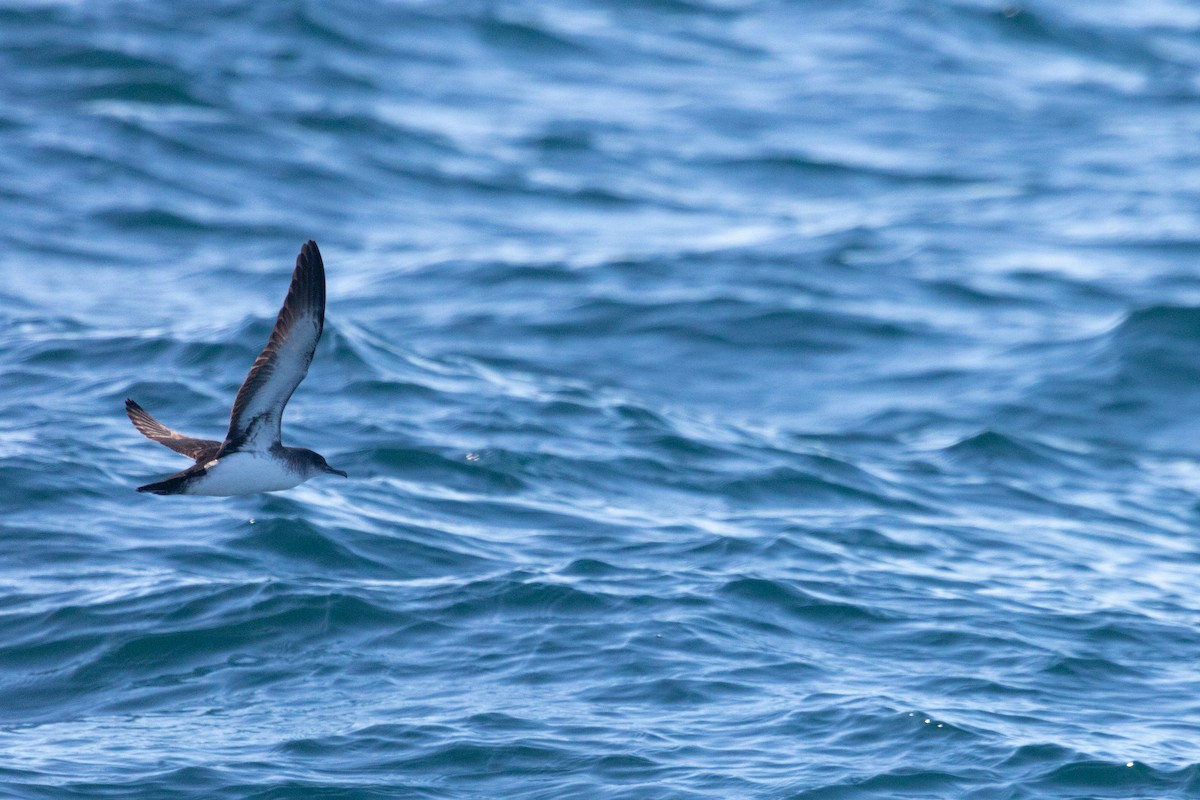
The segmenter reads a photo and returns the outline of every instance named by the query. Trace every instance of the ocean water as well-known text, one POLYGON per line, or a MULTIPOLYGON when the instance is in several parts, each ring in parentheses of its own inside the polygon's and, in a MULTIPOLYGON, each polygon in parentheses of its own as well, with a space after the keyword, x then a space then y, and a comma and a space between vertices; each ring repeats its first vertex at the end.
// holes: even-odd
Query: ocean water
POLYGON ((843 798, 1179 798, 1200 795, 1200 13, 1190 2, 571 0, 564 2, 2 2, 0 27, 0 794, 6 798, 593 798, 833 800, 843 798), (133 489, 187 464, 135 432, 122 412, 126 396, 187 434, 220 439, 234 394, 270 330, 301 242, 320 242, 329 276, 326 334, 285 418, 285 442, 315 448, 352 478, 322 477, 285 493, 228 499, 142 496, 133 489))

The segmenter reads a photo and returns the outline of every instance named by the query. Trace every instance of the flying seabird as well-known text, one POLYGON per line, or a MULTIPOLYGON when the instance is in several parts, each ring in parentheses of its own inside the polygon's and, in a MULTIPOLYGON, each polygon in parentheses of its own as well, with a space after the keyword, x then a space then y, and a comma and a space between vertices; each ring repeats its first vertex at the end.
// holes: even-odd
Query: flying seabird
POLYGON ((297 259, 290 287, 267 344, 254 363, 233 404, 228 432, 223 442, 186 437, 162 425, 132 399, 126 399, 126 412, 134 426, 145 436, 197 462, 193 466, 166 479, 139 487, 137 491, 164 495, 175 494, 230 496, 289 489, 323 472, 348 477, 345 472, 332 468, 320 454, 308 449, 281 445, 281 418, 287 402, 305 376, 323 329, 325 298, 324 264, 315 241, 304 243, 297 259))

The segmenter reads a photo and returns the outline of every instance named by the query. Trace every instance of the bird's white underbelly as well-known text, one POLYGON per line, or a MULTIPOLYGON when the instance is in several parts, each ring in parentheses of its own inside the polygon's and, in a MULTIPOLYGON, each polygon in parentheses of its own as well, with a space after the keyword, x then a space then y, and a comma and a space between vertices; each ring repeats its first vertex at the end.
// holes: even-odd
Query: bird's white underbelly
POLYGON ((206 474, 191 483, 184 493, 193 495, 230 496, 289 489, 305 481, 306 477, 299 473, 288 469, 285 463, 271 457, 266 453, 259 454, 243 451, 226 456, 208 464, 206 474))

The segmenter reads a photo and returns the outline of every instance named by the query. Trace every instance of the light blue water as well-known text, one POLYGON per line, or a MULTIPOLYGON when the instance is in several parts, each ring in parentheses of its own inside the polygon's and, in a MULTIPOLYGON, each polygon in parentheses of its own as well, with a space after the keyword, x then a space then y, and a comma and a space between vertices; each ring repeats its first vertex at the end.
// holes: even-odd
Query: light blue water
POLYGON ((1200 795, 1200 505, 1200 8, 1184 3, 568 1, 564 3, 0 3, 0 795, 22 798, 1132 798, 1200 795), (284 420, 287 443, 315 448, 353 477, 318 479, 286 494, 231 499, 146 497, 132 490, 187 463, 137 434, 122 414, 126 396, 189 435, 220 438, 233 396, 269 331, 300 243, 318 240, 330 275, 325 339, 284 420))

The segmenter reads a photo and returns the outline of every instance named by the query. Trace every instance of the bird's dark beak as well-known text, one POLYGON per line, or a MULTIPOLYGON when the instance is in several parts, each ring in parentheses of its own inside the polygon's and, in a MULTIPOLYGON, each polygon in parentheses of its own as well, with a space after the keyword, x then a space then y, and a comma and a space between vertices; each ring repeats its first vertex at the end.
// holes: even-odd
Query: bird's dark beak
POLYGON ((338 475, 344 478, 348 478, 348 474, 345 472, 334 468, 330 466, 326 465, 326 472, 333 474, 338 475))

